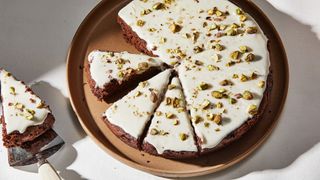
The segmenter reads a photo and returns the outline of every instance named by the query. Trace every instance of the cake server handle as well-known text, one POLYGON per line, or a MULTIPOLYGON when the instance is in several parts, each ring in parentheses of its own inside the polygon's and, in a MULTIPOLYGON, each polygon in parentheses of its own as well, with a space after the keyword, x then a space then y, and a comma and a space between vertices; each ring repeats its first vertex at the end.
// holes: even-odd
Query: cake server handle
POLYGON ((45 159, 39 159, 38 164, 38 173, 41 179, 44 180, 61 180, 60 176, 58 174, 52 165, 45 159))

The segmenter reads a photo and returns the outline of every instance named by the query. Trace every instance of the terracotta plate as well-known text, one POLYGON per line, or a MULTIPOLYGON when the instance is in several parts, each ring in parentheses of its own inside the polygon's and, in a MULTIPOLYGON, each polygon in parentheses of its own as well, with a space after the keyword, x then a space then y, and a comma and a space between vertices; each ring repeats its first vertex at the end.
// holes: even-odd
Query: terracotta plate
POLYGON ((89 52, 96 49, 105 50, 137 52, 134 47, 126 43, 121 34, 120 26, 116 23, 116 19, 119 9, 128 3, 128 1, 110 0, 106 0, 98 4, 86 18, 80 26, 72 42, 68 56, 67 75, 69 87, 71 104, 79 119, 82 126, 89 136, 103 149, 110 155, 122 162, 130 166, 156 175, 170 177, 186 177, 203 175, 219 171, 228 167, 240 161, 257 149, 268 136, 277 123, 278 117, 282 109, 286 97, 288 86, 288 68, 286 56, 283 46, 278 34, 271 23, 259 8, 255 6, 252 2, 244 0, 231 0, 236 4, 252 15, 262 28, 270 40, 271 62, 274 83, 270 102, 267 109, 262 119, 247 133, 240 140, 221 150, 199 158, 179 161, 166 159, 149 155, 132 148, 128 146, 115 137, 101 119, 101 115, 110 104, 99 102, 91 93, 84 74, 83 67, 86 62, 89 52))

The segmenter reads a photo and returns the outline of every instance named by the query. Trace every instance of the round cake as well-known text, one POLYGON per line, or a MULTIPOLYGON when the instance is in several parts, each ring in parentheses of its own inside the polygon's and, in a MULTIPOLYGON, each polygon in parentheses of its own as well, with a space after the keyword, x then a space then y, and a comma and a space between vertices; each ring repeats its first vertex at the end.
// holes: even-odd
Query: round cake
POLYGON ((122 29, 125 39, 144 54, 134 54, 127 52, 98 51, 94 51, 89 54, 86 69, 89 84, 94 95, 100 100, 110 102, 111 97, 125 90, 129 85, 136 87, 114 103, 102 114, 102 118, 117 137, 130 146, 154 155, 177 159, 195 157, 222 148, 239 138, 253 126, 261 117, 268 102, 268 97, 272 87, 272 76, 269 69, 270 65, 268 46, 268 40, 259 26, 252 17, 234 4, 227 0, 134 0, 119 11, 117 20, 122 29))

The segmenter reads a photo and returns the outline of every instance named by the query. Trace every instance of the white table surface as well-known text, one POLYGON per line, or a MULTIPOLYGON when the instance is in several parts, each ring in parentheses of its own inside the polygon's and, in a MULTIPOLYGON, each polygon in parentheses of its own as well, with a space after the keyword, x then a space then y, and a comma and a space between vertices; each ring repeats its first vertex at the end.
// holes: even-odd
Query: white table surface
MULTIPOLYGON (((49 103, 56 117, 55 129, 65 140, 67 144, 61 151, 49 159, 58 170, 63 178, 69 180, 88 179, 92 180, 113 179, 161 179, 161 178, 133 169, 115 160, 99 148, 90 138, 85 135, 72 111, 68 101, 65 77, 65 59, 69 44, 78 26, 89 11, 97 4, 99 0, 0 0, 0 66, 12 71, 16 76, 31 84, 35 83, 32 87, 39 95, 49 103)), ((302 154, 307 151, 320 141, 320 120, 318 115, 320 104, 320 23, 320 3, 316 0, 303 1, 299 0, 253 0, 269 17, 282 37, 288 55, 290 70, 290 83, 287 101, 278 125, 266 143, 248 158, 236 165, 222 172, 201 177, 196 179, 227 179, 238 178, 254 171, 259 171, 267 169, 279 169, 287 167, 302 154)), ((0 180, 37 180, 36 168, 32 166, 14 168, 8 167, 6 149, 0 145, 0 180)), ((300 158, 293 164, 301 164, 297 168, 301 170, 305 167, 314 168, 317 164, 313 162, 320 159, 320 144, 300 158)), ((258 175, 265 178, 278 173, 278 171, 264 171, 270 173, 254 173, 243 178, 249 179, 258 175)), ((305 178, 312 173, 316 176, 320 176, 319 171, 311 171, 305 178)))

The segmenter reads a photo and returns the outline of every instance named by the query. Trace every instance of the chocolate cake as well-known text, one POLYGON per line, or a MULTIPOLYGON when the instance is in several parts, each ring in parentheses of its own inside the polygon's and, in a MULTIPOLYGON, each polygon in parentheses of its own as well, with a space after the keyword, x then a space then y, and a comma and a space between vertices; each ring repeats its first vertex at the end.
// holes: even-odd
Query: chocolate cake
POLYGON ((44 133, 52 127, 55 120, 49 108, 39 97, 34 94, 32 90, 21 81, 18 80, 10 73, 2 69, 0 71, 1 90, 2 112, 1 123, 2 121, 2 128, 3 144, 7 147, 20 146, 24 143, 33 140, 39 136, 44 133))
POLYGON ((165 1, 149 0, 145 1, 133 0, 119 12, 117 20, 122 29, 125 39, 140 51, 166 64, 175 71, 176 76, 172 82, 182 88, 173 90, 168 86, 163 99, 155 104, 146 103, 132 106, 133 99, 126 96, 121 100, 115 103, 104 113, 104 118, 112 131, 122 140, 133 147, 143 150, 151 154, 162 156, 168 158, 180 158, 195 157, 224 147, 238 139, 254 125, 262 116, 268 103, 272 85, 272 75, 270 69, 270 62, 268 46, 268 40, 255 20, 241 9, 227 0, 171 0, 165 1), (141 108, 152 108, 139 127, 139 133, 129 132, 133 125, 125 121, 139 118, 138 114, 128 117, 126 113, 114 111, 115 106, 120 109, 141 108), (172 108, 166 97, 171 97, 173 93, 180 93, 179 102, 186 102, 179 104, 187 110, 177 114, 178 108, 172 108), (174 125, 181 122, 181 126, 174 125), (162 111, 167 111, 161 115, 162 111))

